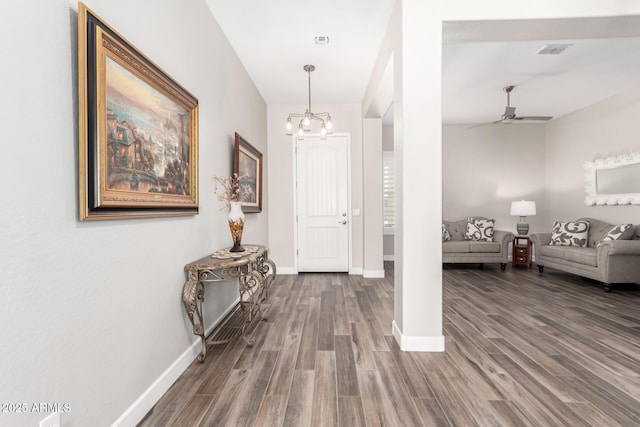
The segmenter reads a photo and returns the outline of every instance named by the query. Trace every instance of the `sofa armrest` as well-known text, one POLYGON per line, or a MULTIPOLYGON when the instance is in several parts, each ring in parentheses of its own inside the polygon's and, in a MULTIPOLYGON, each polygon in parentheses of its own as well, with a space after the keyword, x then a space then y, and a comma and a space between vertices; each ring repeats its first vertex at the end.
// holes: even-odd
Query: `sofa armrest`
POLYGON ((597 251, 597 255, 599 259, 601 256, 612 255, 640 255, 640 240, 614 240, 610 241, 604 241, 598 244, 597 251))
POLYGON ((494 230, 493 239, 494 241, 499 243, 502 245, 508 244, 509 242, 513 241, 515 235, 511 232, 502 230, 494 230))
POLYGON ((534 245, 539 246, 549 245, 551 241, 552 232, 538 232, 536 233, 532 233, 531 235, 531 239, 534 244, 534 245))
POLYGON ((597 257, 596 262, 601 276, 600 280, 605 284, 605 291, 609 283, 621 283, 625 282, 640 283, 640 240, 620 240, 616 241, 608 241, 602 242, 597 246, 596 251, 597 257))
POLYGON ((508 255, 508 248, 509 242, 513 241, 515 235, 511 232, 502 230, 494 230, 493 241, 500 243, 501 247, 501 254, 506 258, 508 255))
POLYGON ((534 246, 534 256, 537 264, 539 265, 541 258, 539 252, 542 246, 549 245, 551 241, 552 232, 538 232, 536 233, 532 233, 530 237, 534 246))

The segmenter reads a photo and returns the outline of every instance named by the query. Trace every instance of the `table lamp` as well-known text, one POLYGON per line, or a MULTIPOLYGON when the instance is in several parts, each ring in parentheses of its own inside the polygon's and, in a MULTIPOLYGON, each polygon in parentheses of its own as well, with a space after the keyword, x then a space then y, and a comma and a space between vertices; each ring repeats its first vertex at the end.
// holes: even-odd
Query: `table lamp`
POLYGON ((518 234, 523 235, 527 235, 529 229, 529 225, 526 221, 526 216, 531 216, 536 214, 536 205, 534 201, 528 201, 522 200, 520 201, 512 201, 511 206, 510 215, 515 216, 520 216, 520 220, 517 224, 517 230, 518 234))

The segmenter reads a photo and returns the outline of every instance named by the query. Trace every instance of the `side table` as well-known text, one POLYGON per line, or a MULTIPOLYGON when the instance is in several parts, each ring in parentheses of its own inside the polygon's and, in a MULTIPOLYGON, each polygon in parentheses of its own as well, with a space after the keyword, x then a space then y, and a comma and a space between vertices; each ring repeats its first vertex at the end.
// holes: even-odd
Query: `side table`
POLYGON ((240 309, 246 312, 241 331, 242 336, 249 347, 255 343, 255 338, 246 336, 246 328, 250 325, 256 314, 262 315, 260 311, 261 304, 267 297, 267 290, 276 273, 276 266, 268 257, 268 250, 265 246, 245 245, 245 252, 230 252, 228 248, 216 252, 186 265, 187 280, 183 287, 182 300, 186 311, 193 328, 193 333, 201 338, 202 349, 198 359, 202 364, 206 358, 207 350, 202 313, 202 304, 204 300, 204 284, 234 279, 239 279, 240 309))
POLYGON ((527 236, 516 235, 513 240, 512 257, 512 266, 515 267, 519 265, 524 265, 531 269, 532 261, 532 243, 531 239, 527 236))

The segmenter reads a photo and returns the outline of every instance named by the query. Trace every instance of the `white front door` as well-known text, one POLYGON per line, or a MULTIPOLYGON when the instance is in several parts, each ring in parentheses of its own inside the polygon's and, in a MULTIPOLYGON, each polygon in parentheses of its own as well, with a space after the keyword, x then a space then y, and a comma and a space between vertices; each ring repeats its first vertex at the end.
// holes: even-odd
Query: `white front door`
POLYGON ((329 136, 324 141, 318 137, 307 136, 302 140, 297 140, 296 170, 298 256, 298 272, 349 272, 349 228, 348 201, 348 185, 349 137, 344 135, 329 136))

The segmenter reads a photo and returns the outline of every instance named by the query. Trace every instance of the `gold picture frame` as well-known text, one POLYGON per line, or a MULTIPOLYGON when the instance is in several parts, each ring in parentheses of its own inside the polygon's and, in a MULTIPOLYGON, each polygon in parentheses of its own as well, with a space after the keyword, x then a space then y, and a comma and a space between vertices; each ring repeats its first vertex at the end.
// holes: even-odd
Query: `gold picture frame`
POLYGON ((79 158, 79 215, 81 220, 193 215, 198 214, 198 100, 83 4, 78 4, 79 158))
POLYGON ((257 213, 262 211, 262 184, 263 176, 262 153, 259 151, 237 133, 235 133, 234 148, 234 160, 233 171, 239 178, 239 183, 240 187, 246 190, 240 200, 243 212, 248 213, 257 213))

